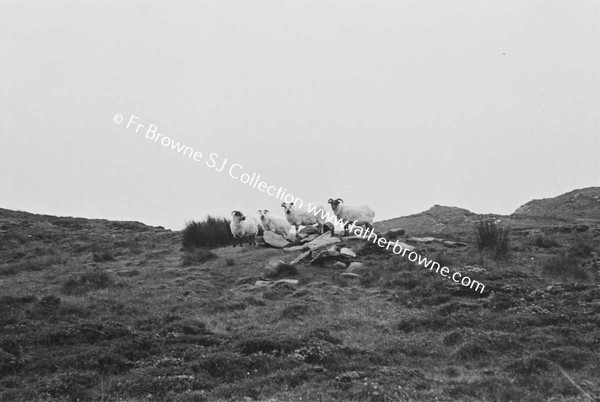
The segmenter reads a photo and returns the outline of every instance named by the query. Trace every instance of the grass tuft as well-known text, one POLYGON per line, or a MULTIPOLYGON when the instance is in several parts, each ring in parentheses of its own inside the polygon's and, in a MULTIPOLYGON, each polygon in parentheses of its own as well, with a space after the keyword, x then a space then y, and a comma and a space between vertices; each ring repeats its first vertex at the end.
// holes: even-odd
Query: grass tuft
POLYGON ((537 235, 529 241, 529 244, 540 248, 544 248, 546 249, 560 247, 560 244, 553 238, 548 237, 541 235, 537 235))
POLYGON ((64 282, 62 289, 62 293, 69 295, 81 295, 92 291, 106 288, 112 285, 114 282, 111 276, 106 272, 98 270, 96 271, 81 274, 77 277, 71 278, 64 282))
POLYGON ((543 264, 542 269, 547 275, 558 277, 567 277, 582 281, 588 279, 589 275, 581 266, 578 259, 567 254, 561 254, 561 255, 550 257, 543 264))
POLYGON ((114 255, 111 250, 105 250, 98 252, 94 252, 92 257, 94 262, 102 262, 115 261, 115 259, 114 255))
POLYGON ((192 251, 188 252, 183 256, 182 265, 185 267, 193 265, 198 265, 203 263, 214 258, 219 257, 215 253, 209 250, 205 249, 197 249, 192 251))
POLYGON ((509 251, 509 244, 510 228, 506 226, 501 226, 494 220, 479 220, 474 226, 476 245, 480 252, 489 252, 492 256, 495 259, 507 256, 509 251))

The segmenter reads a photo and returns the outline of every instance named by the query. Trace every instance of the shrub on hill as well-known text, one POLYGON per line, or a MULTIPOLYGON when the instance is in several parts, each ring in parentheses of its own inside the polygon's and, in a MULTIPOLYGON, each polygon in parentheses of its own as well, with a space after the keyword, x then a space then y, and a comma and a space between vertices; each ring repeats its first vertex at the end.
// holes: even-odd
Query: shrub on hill
POLYGON ((477 248, 482 252, 489 252, 493 258, 500 258, 508 255, 509 249, 509 242, 510 228, 498 225, 498 222, 494 220, 481 220, 476 222, 474 228, 477 248))
POLYGON ((188 223, 183 231, 182 245, 187 249, 198 248, 213 248, 230 244, 233 239, 230 228, 230 221, 225 218, 208 216, 205 220, 197 222, 193 221, 188 223))

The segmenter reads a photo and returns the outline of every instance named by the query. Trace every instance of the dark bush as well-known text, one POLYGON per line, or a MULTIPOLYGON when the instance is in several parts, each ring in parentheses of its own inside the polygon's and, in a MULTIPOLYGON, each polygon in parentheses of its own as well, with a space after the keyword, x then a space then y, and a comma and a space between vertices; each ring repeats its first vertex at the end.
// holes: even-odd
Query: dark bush
POLYGON ((211 248, 228 245, 232 242, 233 238, 230 227, 230 221, 225 218, 208 216, 205 220, 198 222, 193 221, 188 223, 183 231, 182 243, 184 247, 189 249, 194 248, 211 248))
POLYGON ((486 251, 490 253, 494 259, 506 256, 509 250, 509 242, 510 228, 501 226, 494 220, 481 220, 476 222, 474 227, 476 243, 477 247, 481 252, 486 251))

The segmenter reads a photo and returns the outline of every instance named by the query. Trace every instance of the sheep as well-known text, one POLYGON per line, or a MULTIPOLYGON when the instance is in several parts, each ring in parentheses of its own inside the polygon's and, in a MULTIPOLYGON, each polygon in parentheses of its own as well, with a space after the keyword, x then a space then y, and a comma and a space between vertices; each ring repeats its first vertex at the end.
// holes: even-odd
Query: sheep
POLYGON ((349 235, 348 225, 352 224, 352 226, 365 226, 368 231, 369 228, 373 230, 373 225, 372 225, 375 213, 369 206, 365 205, 355 206, 343 205, 343 200, 340 198, 334 200, 330 198, 328 202, 337 218, 343 220, 344 228, 344 236, 349 235))
POLYGON ((306 226, 316 224, 318 225, 319 233, 323 233, 323 226, 325 221, 324 216, 324 207, 320 205, 315 205, 314 213, 306 210, 302 210, 294 206, 294 202, 290 203, 282 203, 281 205, 285 212, 287 221, 293 226, 295 226, 296 231, 296 235, 300 225, 306 226))
POLYGON ((233 218, 230 225, 231 231, 234 238, 233 243, 233 247, 237 246, 236 245, 236 241, 240 241, 239 242, 240 247, 243 246, 243 238, 247 236, 249 245, 256 245, 256 236, 258 232, 259 224, 256 218, 252 217, 246 218, 242 212, 238 211, 232 211, 232 216, 233 218))
POLYGON ((265 230, 269 230, 274 232, 284 237, 288 236, 291 229, 291 226, 287 220, 281 217, 272 216, 268 210, 257 210, 260 217, 260 221, 265 230))

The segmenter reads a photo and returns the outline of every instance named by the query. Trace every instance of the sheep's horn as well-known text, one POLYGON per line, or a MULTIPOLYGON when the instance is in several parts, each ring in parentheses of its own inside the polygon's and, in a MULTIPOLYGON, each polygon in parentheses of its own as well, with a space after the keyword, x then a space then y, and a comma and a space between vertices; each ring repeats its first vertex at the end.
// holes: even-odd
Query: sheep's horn
POLYGON ((237 211, 233 210, 235 211, 232 211, 231 215, 234 216, 237 211))
POLYGON ((281 207, 285 208, 286 207, 286 203, 283 203, 282 202, 281 207))
POLYGON ((333 201, 333 200, 331 197, 328 201, 328 203, 332 203, 333 201))
POLYGON ((338 198, 337 201, 339 201, 343 203, 345 202, 340 198, 338 198))
POLYGON ((265 215, 266 214, 270 212, 268 210, 264 210, 265 215))
POLYGON ((262 213, 262 210, 260 210, 256 211, 260 214, 262 213))

